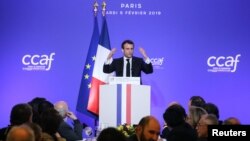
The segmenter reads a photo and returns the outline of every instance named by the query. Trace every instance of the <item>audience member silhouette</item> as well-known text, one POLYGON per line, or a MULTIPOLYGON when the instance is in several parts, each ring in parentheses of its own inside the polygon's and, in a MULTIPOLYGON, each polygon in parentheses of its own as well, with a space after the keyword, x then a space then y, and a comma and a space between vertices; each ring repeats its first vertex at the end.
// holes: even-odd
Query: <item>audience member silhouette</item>
POLYGON ((223 121, 219 120, 220 116, 219 113, 219 109, 215 104, 211 103, 206 103, 204 106, 204 108, 207 112, 209 114, 214 114, 217 118, 219 122, 219 125, 221 125, 223 121))
POLYGON ((58 129, 58 133, 64 138, 68 141, 82 140, 82 135, 83 127, 82 125, 73 112, 69 111, 68 104, 64 101, 59 101, 54 104, 54 107, 59 113, 64 120, 62 120, 58 129), (66 122, 67 118, 70 118, 73 122, 73 128, 66 122))
POLYGON ((102 130, 97 139, 97 141, 126 141, 126 138, 124 134, 116 129, 117 128, 109 127, 107 128, 103 130, 102 130))
POLYGON ((163 116, 164 120, 167 125, 167 128, 164 128, 163 132, 162 133, 162 138, 168 139, 166 140, 168 141, 184 141, 182 140, 189 141, 196 141, 197 139, 197 135, 195 129, 194 129, 185 121, 186 119, 186 113, 184 108, 180 105, 173 105, 169 107, 168 107, 164 113, 163 116))
POLYGON ((5 128, 0 129, 0 140, 5 140, 8 133, 13 126, 20 125, 27 122, 32 122, 32 108, 29 104, 23 103, 19 104, 18 104, 13 107, 11 111, 10 118, 10 125, 7 127, 3 127, 5 128))
POLYGON ((53 108, 50 108, 41 113, 40 125, 42 129, 42 131, 48 134, 53 137, 54 140, 56 141, 61 139, 61 136, 57 133, 59 132, 57 132, 60 125, 60 124, 63 120, 59 113, 53 108))
POLYGON ((33 113, 32 121, 35 123, 39 123, 39 115, 40 117, 38 110, 39 104, 47 100, 44 98, 37 97, 28 102, 28 104, 32 107, 33 113))

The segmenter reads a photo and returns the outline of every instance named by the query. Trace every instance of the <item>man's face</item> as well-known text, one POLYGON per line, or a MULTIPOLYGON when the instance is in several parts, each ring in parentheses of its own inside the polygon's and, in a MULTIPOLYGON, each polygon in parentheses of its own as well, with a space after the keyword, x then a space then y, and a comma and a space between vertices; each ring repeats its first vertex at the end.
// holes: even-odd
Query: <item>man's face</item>
POLYGON ((130 58, 133 56, 134 47, 133 44, 129 44, 128 43, 124 44, 123 48, 124 46, 123 51, 125 57, 130 58))
POLYGON ((141 127, 140 131, 141 130, 140 132, 139 130, 140 137, 140 141, 157 141, 160 134, 160 125, 157 123, 159 122, 151 121, 150 120, 149 124, 144 127, 141 127))
POLYGON ((205 119, 202 117, 199 121, 196 127, 197 133, 198 133, 198 137, 207 137, 208 135, 208 127, 206 126, 209 126, 205 123, 205 119))

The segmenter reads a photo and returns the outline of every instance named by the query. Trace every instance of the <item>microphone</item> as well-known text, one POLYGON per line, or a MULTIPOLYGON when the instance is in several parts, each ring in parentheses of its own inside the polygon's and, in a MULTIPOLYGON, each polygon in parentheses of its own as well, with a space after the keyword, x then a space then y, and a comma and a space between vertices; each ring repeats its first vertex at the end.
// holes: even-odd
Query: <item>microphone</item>
POLYGON ((86 124, 87 123, 82 123, 83 130, 86 136, 87 135, 89 138, 93 133, 93 129, 86 124))
POLYGON ((84 128, 84 132, 88 137, 92 135, 93 133, 93 129, 90 127, 88 126, 84 128))

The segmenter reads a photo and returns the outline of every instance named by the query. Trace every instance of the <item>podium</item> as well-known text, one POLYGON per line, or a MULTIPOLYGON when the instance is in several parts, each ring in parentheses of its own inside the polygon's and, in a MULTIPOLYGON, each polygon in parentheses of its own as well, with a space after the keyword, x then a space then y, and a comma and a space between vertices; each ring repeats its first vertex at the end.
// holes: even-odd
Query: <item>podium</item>
POLYGON ((147 85, 140 85, 140 78, 138 77, 110 77, 109 80, 109 84, 100 86, 99 105, 99 125, 104 124, 112 127, 116 127, 121 124, 127 123, 128 124, 138 124, 141 118, 145 116, 150 115, 150 102, 151 94, 150 96, 151 87, 147 85))

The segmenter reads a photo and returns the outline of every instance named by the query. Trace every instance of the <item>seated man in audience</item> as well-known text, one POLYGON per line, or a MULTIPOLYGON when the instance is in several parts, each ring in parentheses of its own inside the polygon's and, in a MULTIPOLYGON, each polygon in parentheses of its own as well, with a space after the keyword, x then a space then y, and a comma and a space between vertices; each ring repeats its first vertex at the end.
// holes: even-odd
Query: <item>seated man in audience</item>
POLYGON ((155 117, 151 116, 147 116, 142 118, 136 128, 136 134, 133 135, 128 138, 128 141, 157 141, 159 137, 160 133, 160 126, 159 122, 155 117))
POLYGON ((7 136, 7 137, 6 141, 35 141, 35 137, 34 133, 31 128, 25 125, 22 125, 18 126, 13 126, 13 127, 9 132, 7 136))
POLYGON ((54 106, 55 108, 60 114, 64 119, 61 123, 58 130, 58 133, 64 138, 68 141, 82 140, 82 135, 83 127, 79 120, 77 118, 74 113, 69 111, 67 103, 64 101, 58 101, 60 102, 56 102, 54 106), (71 118, 69 119, 73 120, 74 125, 73 129, 66 121, 67 118, 71 118))
POLYGON ((223 121, 223 125, 241 125, 240 121, 238 121, 240 120, 235 117, 230 117, 228 118, 223 121))
POLYGON ((0 140, 5 140, 8 133, 13 126, 20 125, 27 122, 32 122, 32 108, 29 104, 23 103, 19 104, 18 104, 13 107, 11 111, 10 118, 10 125, 7 127, 0 129, 0 140))

